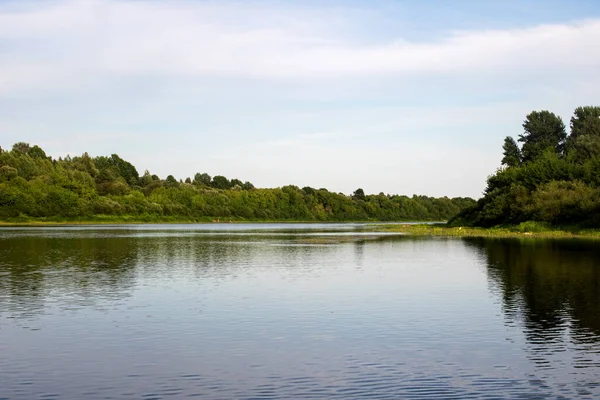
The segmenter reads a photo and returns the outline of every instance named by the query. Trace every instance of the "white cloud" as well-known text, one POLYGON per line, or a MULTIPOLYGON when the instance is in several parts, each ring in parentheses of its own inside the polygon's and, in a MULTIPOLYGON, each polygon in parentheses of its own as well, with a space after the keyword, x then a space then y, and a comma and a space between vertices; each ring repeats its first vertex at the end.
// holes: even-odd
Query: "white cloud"
POLYGON ((143 170, 184 177, 200 171, 248 179, 259 185, 276 186, 292 183, 349 192, 361 186, 367 191, 478 196, 499 161, 503 136, 519 134, 522 118, 532 109, 548 108, 561 114, 567 121, 574 106, 597 101, 600 63, 600 18, 517 29, 441 32, 430 41, 360 35, 378 21, 375 10, 362 19, 361 10, 300 6, 285 2, 247 2, 60 0, 0 2, 0 129, 5 141, 33 140, 57 157, 66 151, 105 154, 116 152, 143 170))
MULTIPOLYGON (((398 39, 392 42, 359 43, 343 34, 344 30, 328 26, 314 10, 282 8, 278 9, 240 3, 234 6, 190 1, 162 2, 142 2, 101 0, 89 1, 78 0, 36 3, 20 8, 0 6, 0 36, 8 45, 0 57, 0 87, 5 91, 18 90, 20 85, 41 86, 69 85, 73 76, 86 77, 91 81, 103 76, 139 74, 210 76, 242 76, 260 78, 332 78, 455 73, 523 73, 545 69, 572 70, 578 68, 594 69, 600 66, 600 47, 596 44, 600 35, 600 19, 567 24, 544 25, 525 29, 456 32, 436 42, 419 43, 398 39)), ((360 23, 346 20, 343 26, 360 23)))
POLYGON ((330 132, 316 132, 318 133, 301 134, 282 139, 269 140, 265 142, 256 144, 253 147, 261 150, 266 149, 271 149, 275 148, 277 149, 288 148, 293 150, 322 148, 325 144, 333 139, 340 138, 341 135, 330 132))

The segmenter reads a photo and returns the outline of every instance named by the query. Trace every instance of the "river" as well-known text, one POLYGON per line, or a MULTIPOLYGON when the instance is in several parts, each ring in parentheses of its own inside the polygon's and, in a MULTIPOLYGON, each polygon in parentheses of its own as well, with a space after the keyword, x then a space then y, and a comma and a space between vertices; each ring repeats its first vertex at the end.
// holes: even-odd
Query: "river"
POLYGON ((337 399, 600 398, 600 242, 577 240, 428 238, 370 232, 361 224, 210 224, 206 225, 149 225, 0 228, 0 399, 173 399, 198 397, 205 399, 337 399))

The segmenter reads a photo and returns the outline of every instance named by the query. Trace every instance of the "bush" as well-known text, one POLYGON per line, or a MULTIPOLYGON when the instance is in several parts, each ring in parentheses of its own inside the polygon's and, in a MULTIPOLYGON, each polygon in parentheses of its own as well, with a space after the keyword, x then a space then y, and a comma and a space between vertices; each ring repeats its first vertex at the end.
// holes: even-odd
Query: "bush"
POLYGON ((529 232, 533 233, 538 232, 542 232, 547 231, 551 229, 550 225, 546 223, 537 221, 528 221, 520 223, 518 226, 516 226, 514 230, 522 233, 529 232))

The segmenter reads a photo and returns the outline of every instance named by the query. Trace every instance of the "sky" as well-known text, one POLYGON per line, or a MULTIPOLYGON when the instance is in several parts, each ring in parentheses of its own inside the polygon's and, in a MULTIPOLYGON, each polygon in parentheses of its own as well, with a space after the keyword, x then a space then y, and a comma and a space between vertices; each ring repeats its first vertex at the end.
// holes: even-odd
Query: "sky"
POLYGON ((0 0, 0 146, 7 149, 20 140, 39 145, 52 157, 88 153, 93 156, 117 154, 145 172, 184 179, 200 172, 251 181, 256 187, 309 186, 349 194, 361 187, 367 193, 481 197, 487 178, 500 166, 503 138, 522 134, 521 124, 529 111, 547 109, 560 115, 567 125, 575 106, 600 104, 600 0, 410 1, 351 0, 309 1, 75 0, 0 0))

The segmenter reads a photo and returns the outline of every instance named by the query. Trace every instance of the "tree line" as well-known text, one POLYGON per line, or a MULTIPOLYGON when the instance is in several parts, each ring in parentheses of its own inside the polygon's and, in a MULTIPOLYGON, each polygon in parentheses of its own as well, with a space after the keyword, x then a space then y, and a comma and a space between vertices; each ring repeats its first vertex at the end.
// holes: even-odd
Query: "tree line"
POLYGON ((530 112, 522 124, 523 130, 516 140, 509 136, 504 139, 502 166, 488 178, 484 196, 473 206, 464 210, 449 222, 454 225, 492 226, 517 224, 527 221, 537 221, 554 225, 577 225, 585 227, 600 227, 600 106, 586 106, 576 108, 570 120, 570 131, 568 135, 563 119, 548 110, 530 112))
POLYGON ((219 175, 212 177, 204 172, 182 180, 170 175, 163 179, 147 170, 141 176, 133 165, 117 155, 92 157, 87 153, 77 156, 54 159, 38 146, 20 142, 13 145, 11 150, 0 149, 0 220, 37 219, 93 219, 99 216, 130 217, 149 221, 173 218, 192 221, 237 220, 357 221, 362 220, 392 221, 397 220, 446 220, 476 202, 471 198, 457 198, 376 194, 366 195, 361 188, 349 195, 308 187, 301 188, 291 185, 278 188, 255 188, 252 183, 219 175))

